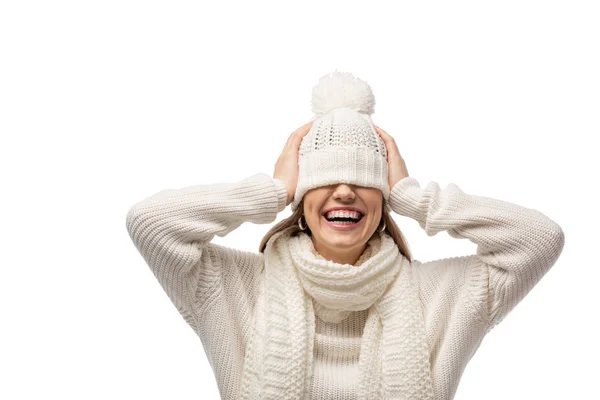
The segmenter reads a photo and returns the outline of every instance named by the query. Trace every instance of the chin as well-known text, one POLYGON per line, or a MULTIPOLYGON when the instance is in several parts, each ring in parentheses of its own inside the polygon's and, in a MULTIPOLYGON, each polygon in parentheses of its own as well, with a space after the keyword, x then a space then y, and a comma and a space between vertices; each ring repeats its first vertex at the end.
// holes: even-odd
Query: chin
POLYGON ((321 240, 328 244, 328 247, 337 248, 352 248, 358 245, 362 245, 365 241, 361 230, 356 232, 350 231, 343 232, 335 231, 326 228, 321 230, 320 234, 321 240))

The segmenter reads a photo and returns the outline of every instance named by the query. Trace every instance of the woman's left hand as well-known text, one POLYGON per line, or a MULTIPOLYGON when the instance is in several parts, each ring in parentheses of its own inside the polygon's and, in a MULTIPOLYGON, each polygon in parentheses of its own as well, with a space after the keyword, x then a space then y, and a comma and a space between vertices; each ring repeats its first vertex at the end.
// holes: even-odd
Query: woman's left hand
POLYGON ((382 129, 375 125, 374 125, 376 132, 379 134, 386 146, 388 169, 388 176, 390 191, 394 186, 394 185, 402 179, 409 176, 407 168, 394 139, 386 132, 382 129))

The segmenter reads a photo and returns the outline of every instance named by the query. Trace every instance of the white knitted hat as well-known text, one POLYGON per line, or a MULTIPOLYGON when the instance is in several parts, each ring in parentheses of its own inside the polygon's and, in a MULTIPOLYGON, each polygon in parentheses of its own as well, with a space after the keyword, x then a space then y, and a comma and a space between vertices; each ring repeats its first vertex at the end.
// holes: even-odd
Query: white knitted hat
POLYGON ((350 73, 336 71, 321 77, 317 85, 313 86, 312 97, 313 125, 308 133, 304 136, 299 149, 299 176, 295 194, 291 206, 292 210, 296 209, 307 191, 314 188, 340 183, 344 183, 380 189, 387 207, 390 191, 388 179, 387 157, 385 144, 376 131, 370 116, 374 113, 375 100, 371 87, 364 81, 355 77, 350 73))

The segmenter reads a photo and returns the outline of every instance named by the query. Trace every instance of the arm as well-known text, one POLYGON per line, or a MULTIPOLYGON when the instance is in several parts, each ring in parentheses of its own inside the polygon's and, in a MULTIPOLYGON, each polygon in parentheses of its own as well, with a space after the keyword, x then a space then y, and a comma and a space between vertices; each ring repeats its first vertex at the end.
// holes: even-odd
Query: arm
POLYGON ((285 208, 287 193, 283 183, 260 172, 237 183, 220 183, 209 185, 199 185, 161 191, 135 204, 127 213, 126 224, 130 237, 168 296, 188 323, 194 322, 192 317, 205 302, 217 295, 224 269, 233 273, 238 272, 249 282, 254 282, 262 261, 259 253, 244 252, 210 243, 215 234, 223 237, 246 221, 257 223, 268 223, 274 220, 278 212, 285 208), (258 271, 234 271, 250 267, 258 271))
POLYGON ((436 182, 431 182, 423 189, 414 177, 406 177, 395 183, 390 196, 390 206, 396 213, 415 219, 430 237, 445 229, 451 237, 468 239, 477 245, 477 254, 470 257, 452 258, 453 262, 461 261, 467 268, 469 293, 481 313, 486 316, 491 328, 499 323, 525 296, 540 280, 557 260, 564 246, 564 233, 559 225, 538 211, 491 198, 466 194, 456 184, 450 184, 442 190, 436 182))

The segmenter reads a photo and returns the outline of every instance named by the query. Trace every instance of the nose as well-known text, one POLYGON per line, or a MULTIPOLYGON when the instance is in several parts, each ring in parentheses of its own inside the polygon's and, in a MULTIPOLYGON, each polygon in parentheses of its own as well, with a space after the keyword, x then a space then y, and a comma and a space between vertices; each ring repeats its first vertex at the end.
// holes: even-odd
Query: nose
POLYGON ((335 189, 333 193, 333 197, 334 199, 345 200, 353 200, 355 197, 355 193, 352 187, 346 184, 340 184, 335 187, 335 189))

